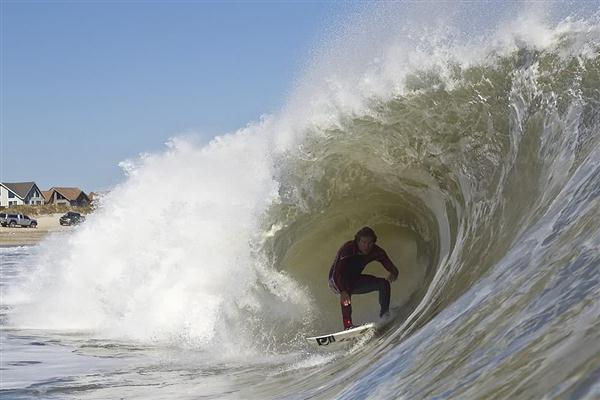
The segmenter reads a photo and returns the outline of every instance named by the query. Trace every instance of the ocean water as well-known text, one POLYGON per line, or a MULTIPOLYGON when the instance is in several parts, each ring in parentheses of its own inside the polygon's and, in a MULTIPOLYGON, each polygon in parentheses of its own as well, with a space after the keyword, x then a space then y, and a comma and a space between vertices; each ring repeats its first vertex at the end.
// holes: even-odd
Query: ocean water
MULTIPOLYGON (((342 23, 318 49, 282 112, 203 144, 188 136, 171 138, 165 151, 122 162, 127 178, 106 197, 100 208, 72 233, 55 235, 36 246, 0 248, 1 326, 0 397, 10 399, 309 399, 600 399, 600 23, 598 2, 499 6, 466 4, 390 4, 375 8, 342 23), (388 330, 362 343, 330 352, 308 347, 303 337, 342 328, 338 299, 327 287, 327 274, 337 248, 365 224, 375 228, 381 245, 400 269, 399 280, 392 285, 392 304, 399 312, 388 330)), ((376 294, 353 297, 355 323, 378 318, 376 294)), ((375 263, 366 270, 383 275, 384 270, 375 263)))

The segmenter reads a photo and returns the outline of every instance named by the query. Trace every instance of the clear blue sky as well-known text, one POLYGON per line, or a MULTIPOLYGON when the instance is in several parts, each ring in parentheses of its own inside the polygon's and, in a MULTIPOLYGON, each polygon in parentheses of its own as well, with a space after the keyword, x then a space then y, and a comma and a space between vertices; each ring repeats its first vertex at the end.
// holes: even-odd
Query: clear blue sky
POLYGON ((207 140, 214 135, 231 131, 257 120, 261 114, 277 112, 283 105, 312 50, 332 22, 352 11, 351 6, 328 2, 263 2, 131 1, 127 2, 107 1, 82 2, 68 1, 1 1, 1 128, 0 179, 5 182, 34 181, 44 190, 52 186, 77 186, 87 191, 107 189, 124 179, 117 163, 145 152, 161 151, 167 138, 177 134, 192 131, 200 132, 207 140))

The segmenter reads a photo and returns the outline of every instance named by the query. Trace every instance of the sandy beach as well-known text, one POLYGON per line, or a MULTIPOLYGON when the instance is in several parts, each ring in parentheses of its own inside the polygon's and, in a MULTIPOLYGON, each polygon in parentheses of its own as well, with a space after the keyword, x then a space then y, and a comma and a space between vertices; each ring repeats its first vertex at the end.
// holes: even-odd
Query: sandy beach
POLYGON ((0 227, 0 246, 9 246, 32 245, 37 243, 50 233, 60 231, 68 231, 75 228, 72 226, 61 226, 58 219, 64 214, 60 213, 57 213, 55 214, 34 216, 38 223, 37 228, 25 228, 17 227, 13 228, 5 227, 0 227))

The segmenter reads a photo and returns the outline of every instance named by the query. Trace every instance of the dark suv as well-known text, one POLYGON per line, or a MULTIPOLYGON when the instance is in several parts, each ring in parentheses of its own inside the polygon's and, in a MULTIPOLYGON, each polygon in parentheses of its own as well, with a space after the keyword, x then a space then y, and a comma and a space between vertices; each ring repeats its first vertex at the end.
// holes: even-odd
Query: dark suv
POLYGON ((79 213, 70 211, 66 213, 59 219, 60 225, 75 225, 81 223, 85 221, 85 217, 79 213))

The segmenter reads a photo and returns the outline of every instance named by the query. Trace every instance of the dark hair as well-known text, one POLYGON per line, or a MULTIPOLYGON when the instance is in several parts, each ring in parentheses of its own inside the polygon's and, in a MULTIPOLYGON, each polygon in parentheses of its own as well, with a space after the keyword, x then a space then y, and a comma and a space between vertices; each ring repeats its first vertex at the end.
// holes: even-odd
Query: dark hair
POLYGON ((359 240, 362 237, 369 237, 373 239, 373 243, 377 242, 377 237, 373 229, 367 226, 361 228, 355 235, 354 239, 357 244, 359 240))

